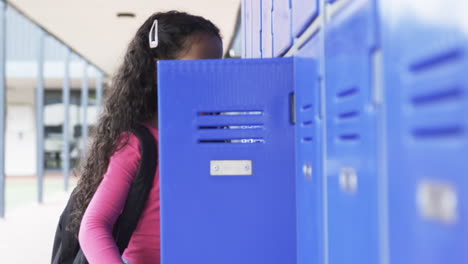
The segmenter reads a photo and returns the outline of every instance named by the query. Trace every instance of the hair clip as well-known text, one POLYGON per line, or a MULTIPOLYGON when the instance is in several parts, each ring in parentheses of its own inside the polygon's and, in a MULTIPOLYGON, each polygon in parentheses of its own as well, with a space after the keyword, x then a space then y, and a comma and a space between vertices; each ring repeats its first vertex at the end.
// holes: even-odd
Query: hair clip
POLYGON ((150 48, 156 48, 158 45, 158 23, 157 19, 155 19, 149 33, 149 44, 150 48))

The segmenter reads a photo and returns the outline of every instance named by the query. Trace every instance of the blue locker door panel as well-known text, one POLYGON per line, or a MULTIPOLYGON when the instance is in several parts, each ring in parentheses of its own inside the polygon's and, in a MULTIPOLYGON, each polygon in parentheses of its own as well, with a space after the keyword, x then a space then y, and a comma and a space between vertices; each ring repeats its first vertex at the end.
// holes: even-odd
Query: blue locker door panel
POLYGON ((252 58, 253 52, 252 54, 253 48, 253 22, 252 5, 252 1, 256 1, 254 0, 243 0, 242 5, 243 10, 244 14, 244 36, 243 43, 244 41, 245 51, 244 50, 245 55, 244 58, 252 58))
POLYGON ((319 4, 318 0, 292 0, 292 20, 293 36, 298 37, 306 28, 308 24, 316 18, 319 13, 319 4))
POLYGON ((382 15, 385 70, 386 101, 388 145, 389 205, 390 262, 399 264, 416 263, 468 263, 468 178, 465 173, 468 169, 468 39, 463 21, 466 16, 467 4, 462 1, 430 1, 425 7, 422 13, 407 1, 395 6, 390 0, 382 2, 382 15))
POLYGON ((325 35, 326 82, 327 162, 328 228, 328 256, 330 264, 353 263, 379 263, 378 195, 379 172, 376 124, 376 113, 372 105, 371 66, 371 53, 376 44, 374 2, 369 0, 351 1, 334 15, 327 27, 325 35))
POLYGON ((286 52, 292 44, 291 23, 291 12, 289 2, 289 0, 273 0, 273 12, 272 14, 273 30, 272 34, 273 38, 273 52, 274 56, 279 56, 286 52))
POLYGON ((295 58, 295 67, 296 113, 296 192, 297 214, 297 253, 298 251, 297 263, 301 264, 322 263, 323 241, 323 228, 322 221, 323 217, 322 166, 323 159, 322 142, 322 121, 319 116, 320 110, 320 97, 319 74, 318 62, 310 58, 295 58))
POLYGON ((272 32, 272 1, 274 0, 261 0, 262 12, 262 34, 261 39, 262 53, 262 57, 265 58, 269 58, 273 57, 273 53, 272 32))
POLYGON ((255 58, 260 58, 262 57, 261 52, 261 43, 262 19, 261 0, 251 0, 252 2, 252 57, 255 58))
POLYGON ((158 76, 160 127, 161 213, 161 255, 163 264, 203 263, 207 264, 296 263, 295 177, 294 128, 290 121, 290 95, 293 91, 293 59, 273 59, 268 60, 215 60, 193 61, 161 61, 158 65, 158 76), (252 165, 240 169, 252 170, 252 176, 210 176, 212 171, 222 170, 210 166, 210 162, 221 160, 250 160, 252 165))

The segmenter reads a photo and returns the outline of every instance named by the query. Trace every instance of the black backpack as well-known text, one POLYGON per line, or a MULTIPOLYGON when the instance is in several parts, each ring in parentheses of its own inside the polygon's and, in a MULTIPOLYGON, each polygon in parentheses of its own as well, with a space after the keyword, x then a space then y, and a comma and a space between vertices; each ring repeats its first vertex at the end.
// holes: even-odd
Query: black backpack
MULTIPOLYGON (((128 196, 122 213, 117 220, 114 226, 113 233, 114 238, 121 254, 125 250, 136 227, 139 219, 143 210, 151 188, 153 184, 154 177, 156 170, 158 157, 157 150, 157 146, 153 136, 149 130, 142 125, 138 125, 131 132, 139 139, 141 158, 136 175, 129 190, 128 196)), ((74 193, 74 189, 65 208, 60 217, 55 235, 51 263, 54 264, 87 264, 88 262, 80 248, 77 237, 65 229, 71 220, 71 212, 74 206, 74 193)))

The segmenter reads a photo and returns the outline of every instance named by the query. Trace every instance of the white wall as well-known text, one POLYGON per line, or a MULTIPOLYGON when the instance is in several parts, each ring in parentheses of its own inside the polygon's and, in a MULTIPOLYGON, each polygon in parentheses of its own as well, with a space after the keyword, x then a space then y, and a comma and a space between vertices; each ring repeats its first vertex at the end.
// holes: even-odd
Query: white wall
POLYGON ((35 174, 36 170, 36 140, 35 123, 34 106, 31 104, 7 104, 6 142, 5 171, 7 176, 30 176, 35 174))

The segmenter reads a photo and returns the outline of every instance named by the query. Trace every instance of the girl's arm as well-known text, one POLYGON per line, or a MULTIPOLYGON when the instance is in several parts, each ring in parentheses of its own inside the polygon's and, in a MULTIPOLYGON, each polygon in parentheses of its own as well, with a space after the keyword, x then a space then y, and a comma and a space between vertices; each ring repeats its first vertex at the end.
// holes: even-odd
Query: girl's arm
POLYGON ((110 159, 107 171, 104 177, 85 212, 80 226, 79 237, 80 246, 89 263, 107 263, 111 264, 116 263, 123 263, 117 246, 114 241, 112 234, 114 224, 122 211, 126 200, 129 189, 137 171, 140 159, 139 145, 139 141, 135 135, 130 134, 128 144, 124 147, 114 153, 110 159))

